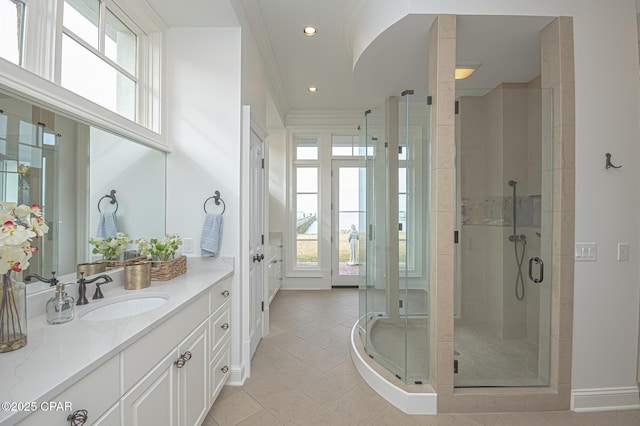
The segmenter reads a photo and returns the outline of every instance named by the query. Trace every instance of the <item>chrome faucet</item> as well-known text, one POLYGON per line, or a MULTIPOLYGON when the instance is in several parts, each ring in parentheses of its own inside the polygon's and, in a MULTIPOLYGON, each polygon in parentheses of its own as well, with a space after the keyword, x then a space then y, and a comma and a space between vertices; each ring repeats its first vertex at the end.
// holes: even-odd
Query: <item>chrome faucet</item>
POLYGON ((59 283, 59 281, 55 276, 56 272, 54 271, 51 273, 52 277, 48 279, 44 278, 43 277, 36 274, 30 274, 23 278, 26 282, 30 282, 34 278, 40 281, 45 283, 49 283, 50 287, 55 286, 59 283))
POLYGON ((111 277, 107 275, 100 275, 90 279, 84 279, 84 272, 81 272, 81 277, 77 280, 78 288, 78 300, 76 305, 84 305, 89 303, 86 297, 86 284, 96 283, 96 289, 92 299, 99 299, 104 297, 100 288, 100 285, 109 282, 113 281, 111 277))

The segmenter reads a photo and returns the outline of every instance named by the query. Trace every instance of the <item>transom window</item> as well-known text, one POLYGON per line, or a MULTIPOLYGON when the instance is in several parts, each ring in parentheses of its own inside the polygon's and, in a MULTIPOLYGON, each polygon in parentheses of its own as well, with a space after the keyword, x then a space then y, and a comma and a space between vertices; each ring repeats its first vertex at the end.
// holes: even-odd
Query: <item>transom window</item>
POLYGON ((296 143, 296 160, 318 160, 318 143, 317 139, 313 138, 299 138, 296 143))
POLYGON ((123 16, 119 16, 102 0, 64 0, 61 66, 61 85, 135 122, 138 81, 137 74, 137 53, 138 35, 133 29, 133 24, 125 21, 123 16))
POLYGON ((18 65, 22 65, 25 13, 25 2, 18 0, 0 0, 0 57, 5 59, 18 65))

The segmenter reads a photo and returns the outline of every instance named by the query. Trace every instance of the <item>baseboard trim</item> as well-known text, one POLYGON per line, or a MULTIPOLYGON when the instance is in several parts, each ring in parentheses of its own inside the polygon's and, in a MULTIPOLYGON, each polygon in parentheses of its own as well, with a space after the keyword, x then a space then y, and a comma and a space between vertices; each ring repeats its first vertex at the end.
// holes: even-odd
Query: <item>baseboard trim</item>
POLYGON ((245 369, 244 366, 232 365, 231 368, 231 374, 226 384, 232 386, 242 386, 246 379, 245 369))
POLYGON ((606 411, 640 409, 640 395, 638 385, 631 387, 607 388, 579 389, 573 389, 571 395, 571 409, 576 412, 606 411))

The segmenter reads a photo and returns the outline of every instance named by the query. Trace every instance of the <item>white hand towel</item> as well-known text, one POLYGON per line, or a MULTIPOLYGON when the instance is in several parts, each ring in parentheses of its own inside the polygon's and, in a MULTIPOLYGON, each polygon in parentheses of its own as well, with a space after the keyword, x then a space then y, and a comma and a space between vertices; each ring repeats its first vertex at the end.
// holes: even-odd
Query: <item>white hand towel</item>
POLYGON ((219 255, 222 236, 222 214, 214 213, 207 213, 204 224, 202 233, 200 246, 202 251, 202 256, 209 256, 218 257, 219 255))
POLYGON ((114 237, 118 231, 117 230, 117 220, 115 212, 104 212, 100 215, 97 232, 96 236, 100 238, 105 238, 114 237))

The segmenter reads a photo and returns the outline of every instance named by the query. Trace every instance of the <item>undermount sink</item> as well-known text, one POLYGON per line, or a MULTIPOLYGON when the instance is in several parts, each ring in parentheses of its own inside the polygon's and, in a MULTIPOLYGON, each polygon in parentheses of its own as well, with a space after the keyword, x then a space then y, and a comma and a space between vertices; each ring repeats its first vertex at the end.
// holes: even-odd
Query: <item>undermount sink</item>
POLYGON ((145 295, 138 295, 124 299, 117 300, 86 311, 79 315, 81 319, 89 321, 103 321, 119 319, 137 315, 152 310, 161 306, 168 302, 169 295, 164 294, 149 294, 145 295))

